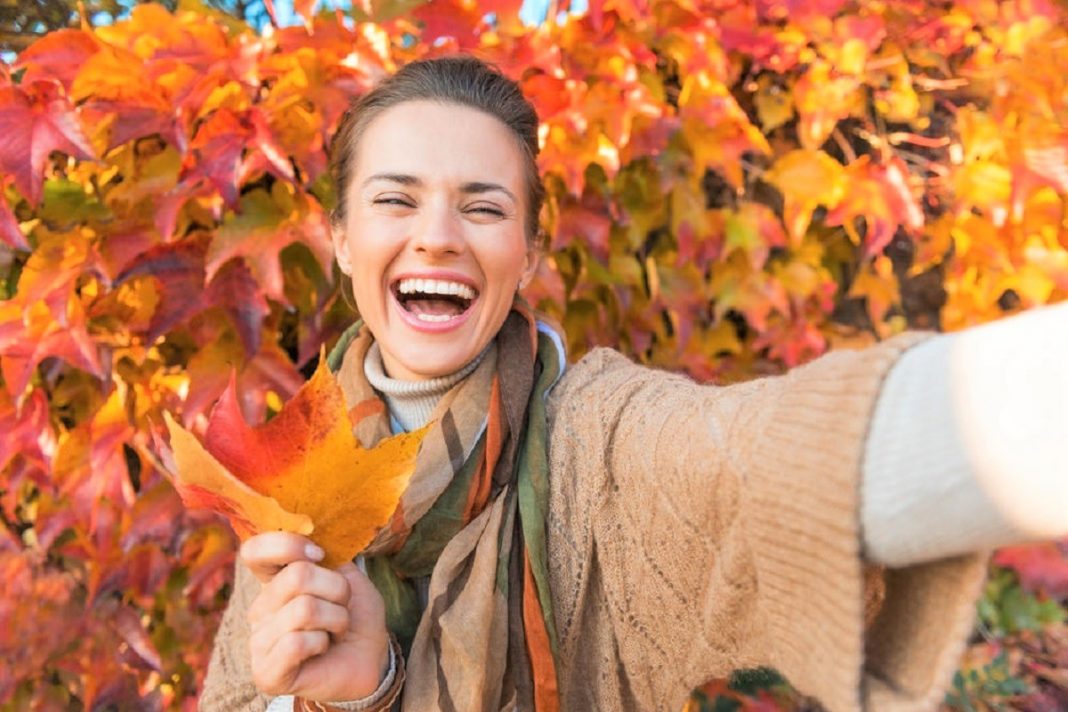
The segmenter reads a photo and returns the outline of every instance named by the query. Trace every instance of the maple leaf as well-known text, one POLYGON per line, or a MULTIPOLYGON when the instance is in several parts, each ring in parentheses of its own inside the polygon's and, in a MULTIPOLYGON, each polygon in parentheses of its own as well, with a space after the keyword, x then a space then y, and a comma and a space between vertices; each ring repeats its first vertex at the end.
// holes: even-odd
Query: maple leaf
POLYGON ((267 297, 285 304, 284 284, 279 254, 283 248, 295 242, 301 242, 309 248, 319 261, 324 273, 329 273, 332 258, 325 218, 320 207, 305 195, 280 182, 269 193, 259 188, 240 196, 240 212, 224 223, 214 235, 206 257, 206 275, 209 280, 214 279, 216 272, 231 258, 239 256, 243 258, 267 297))
POLYGON ((164 413, 166 424, 170 435, 176 473, 175 486, 186 507, 211 509, 225 515, 241 540, 262 532, 280 530, 307 535, 313 533, 314 525, 308 516, 289 512, 282 508, 274 498, 261 494, 236 478, 209 453, 192 434, 176 423, 169 413, 164 413))
POLYGON ((202 241, 187 240, 179 242, 157 245, 147 250, 122 271, 115 280, 116 285, 121 285, 132 279, 147 276, 154 278, 159 286, 160 301, 153 313, 146 338, 151 342, 202 309, 204 305, 204 257, 206 246, 202 241))
POLYGON ((862 105, 859 79, 847 76, 833 76, 829 63, 821 61, 813 64, 795 86, 794 93, 799 119, 798 132, 803 148, 815 150, 819 148, 831 133, 839 121, 857 110, 862 105))
POLYGON ((59 151, 80 159, 94 158, 94 151, 82 129, 76 111, 69 101, 59 93, 58 87, 54 82, 39 81, 29 85, 0 87, 0 169, 12 175, 19 191, 36 207, 40 199, 46 161, 53 151, 59 151))
POLYGON ((881 252, 892 240, 899 226, 903 226, 909 234, 916 234, 924 227, 924 214, 908 186, 908 169, 900 159, 893 159, 884 166, 872 164, 868 156, 864 156, 846 167, 846 179, 849 187, 836 207, 828 212, 826 220, 827 225, 842 225, 856 245, 863 243, 865 257, 871 257, 881 252), (867 228, 863 240, 856 229, 854 222, 857 217, 862 217, 867 228))
POLYGON ((571 200, 566 201, 561 210, 553 240, 553 247, 569 244, 574 238, 580 238, 600 259, 607 259, 610 231, 612 224, 607 208, 594 196, 588 193, 581 203, 571 200))
POLYGON ((15 66, 24 69, 22 83, 28 83, 43 79, 56 79, 69 89, 81 66, 102 47, 91 33, 78 29, 61 29, 46 35, 32 44, 18 56, 15 66))
POLYGON ((784 216, 789 236, 795 241, 800 241, 808 228, 813 212, 821 205, 831 209, 836 206, 846 191, 846 178, 843 166, 822 151, 799 149, 782 156, 763 176, 782 193, 784 201, 784 216))
POLYGON ((66 323, 56 321, 45 305, 39 302, 24 310, 13 300, 0 303, 0 364, 8 392, 14 395, 22 394, 30 380, 34 369, 46 358, 57 357, 76 367, 103 378, 104 374, 96 345, 86 330, 84 310, 78 300, 72 298, 65 313, 66 323))
POLYGON ((899 284, 895 277, 891 260, 886 255, 879 255, 870 264, 866 263, 861 267, 848 292, 848 296, 866 299, 867 310, 873 326, 881 336, 889 336, 884 319, 891 307, 900 302, 899 284))
POLYGON ((354 557, 371 541, 375 532, 389 521, 414 470, 416 454, 427 428, 387 438, 371 449, 362 449, 354 437, 342 391, 322 358, 314 375, 270 422, 252 429, 241 415, 234 380, 210 415, 204 446, 167 415, 177 470, 176 487, 188 506, 207 506, 226 515, 241 538, 278 528, 308 535, 326 551, 324 565, 334 567, 354 557))

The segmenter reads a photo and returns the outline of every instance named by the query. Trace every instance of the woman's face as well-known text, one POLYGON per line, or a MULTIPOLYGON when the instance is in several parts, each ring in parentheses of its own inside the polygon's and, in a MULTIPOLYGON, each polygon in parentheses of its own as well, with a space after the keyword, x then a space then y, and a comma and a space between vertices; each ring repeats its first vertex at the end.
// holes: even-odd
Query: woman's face
POLYGON ((355 150, 344 225, 334 233, 334 244, 340 268, 351 277, 358 311, 378 342, 388 375, 397 379, 420 380, 451 374, 470 362, 494 337, 509 312, 515 292, 532 274, 537 257, 527 244, 523 222, 526 206, 523 157, 515 137, 500 120, 470 107, 427 101, 411 101, 387 109, 368 125, 355 150))

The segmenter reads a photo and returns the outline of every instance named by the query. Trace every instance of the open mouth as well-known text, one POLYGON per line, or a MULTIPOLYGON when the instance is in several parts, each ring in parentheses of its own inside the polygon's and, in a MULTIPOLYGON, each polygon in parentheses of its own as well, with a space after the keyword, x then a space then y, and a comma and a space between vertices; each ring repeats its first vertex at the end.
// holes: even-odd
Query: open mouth
POLYGON ((441 323, 449 321, 464 314, 478 297, 477 290, 466 284, 449 280, 406 278, 396 281, 392 286, 393 294, 402 308, 420 321, 431 323, 441 323))

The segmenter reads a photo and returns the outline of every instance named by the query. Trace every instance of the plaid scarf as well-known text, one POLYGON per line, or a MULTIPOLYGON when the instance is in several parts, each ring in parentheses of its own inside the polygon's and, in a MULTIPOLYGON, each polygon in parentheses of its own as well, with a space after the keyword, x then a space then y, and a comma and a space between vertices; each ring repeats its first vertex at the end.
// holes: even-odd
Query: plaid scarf
MULTIPOLYGON (((565 362, 559 338, 549 334, 530 308, 518 300, 476 371, 447 393, 434 411, 431 428, 418 453, 415 473, 393 517, 364 553, 368 573, 385 600, 388 625, 406 652, 407 679, 402 710, 558 712, 559 706, 556 670, 557 640, 548 585, 545 526, 549 493, 547 452, 546 395, 560 376, 565 362), (423 616, 412 580, 431 575, 427 609, 423 616)), ((367 381, 362 368, 373 337, 359 322, 344 334, 327 361, 342 384, 357 439, 367 448, 391 433, 388 409, 367 381)))

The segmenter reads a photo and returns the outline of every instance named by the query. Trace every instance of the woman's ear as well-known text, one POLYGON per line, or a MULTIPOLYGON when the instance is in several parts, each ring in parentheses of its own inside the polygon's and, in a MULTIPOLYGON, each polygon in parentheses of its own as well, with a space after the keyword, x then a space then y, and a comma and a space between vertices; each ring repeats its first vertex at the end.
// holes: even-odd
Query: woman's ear
POLYGON ((334 249, 335 257, 342 272, 351 277, 351 263, 347 235, 343 229, 339 225, 331 223, 331 237, 334 249))
POLYGON ((524 258, 524 265, 522 270, 518 287, 520 290, 526 287, 532 280, 537 271, 539 265, 541 253, 536 247, 529 247, 524 258))

